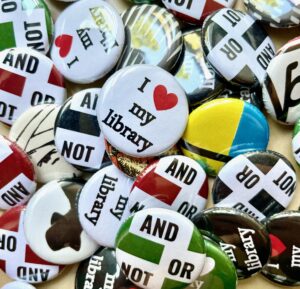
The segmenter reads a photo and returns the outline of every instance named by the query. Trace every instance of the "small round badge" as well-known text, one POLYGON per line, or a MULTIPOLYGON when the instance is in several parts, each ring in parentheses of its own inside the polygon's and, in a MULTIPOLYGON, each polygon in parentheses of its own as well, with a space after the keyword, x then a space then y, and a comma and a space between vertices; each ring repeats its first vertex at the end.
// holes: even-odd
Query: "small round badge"
POLYGON ((293 134, 292 144, 293 154, 296 161, 299 166, 300 166, 300 120, 299 118, 294 127, 293 134))
POLYGON ((224 85, 221 81, 219 76, 218 76, 204 57, 201 42, 201 29, 196 29, 183 34, 184 49, 182 54, 183 59, 175 76, 176 80, 178 81, 185 91, 187 96, 190 107, 197 107, 202 103, 219 95, 224 88, 224 85))
POLYGON ((270 238, 272 247, 272 252, 268 262, 263 268, 262 274, 270 280, 283 285, 291 286, 300 285, 300 241, 297 233, 300 229, 300 215, 299 211, 287 211, 275 215, 265 220, 265 226, 270 238))
POLYGON ((35 289, 35 287, 27 283, 19 281, 16 281, 8 283, 2 287, 0 288, 3 289, 35 289))
POLYGON ((168 150, 177 143, 185 129, 188 117, 188 105, 185 93, 173 76, 161 68, 148 65, 136 65, 124 68, 112 75, 102 88, 98 106, 97 114, 101 129, 106 139, 115 147, 126 154, 136 157, 146 157, 158 155, 168 150))
POLYGON ((76 83, 90 83, 104 76, 111 71, 117 62, 123 49, 125 34, 122 20, 117 11, 109 4, 105 1, 99 0, 83 0, 74 3, 62 12, 59 16, 55 24, 55 39, 51 51, 51 57, 54 62, 61 73, 69 80, 76 83))
POLYGON ((62 178, 70 178, 80 176, 81 173, 71 165, 67 163, 61 155, 57 151, 54 141, 54 125, 56 117, 60 109, 55 105, 52 104, 48 105, 38 105, 29 109, 20 116, 14 123, 9 132, 9 138, 16 142, 29 156, 34 166, 37 177, 37 182, 44 183, 62 178))
POLYGON ((286 124, 294 124, 300 117, 300 110, 299 85, 297 85, 300 81, 300 75, 298 71, 298 62, 294 60, 300 58, 300 38, 295 38, 282 47, 277 53, 270 63, 262 85, 263 91, 263 101, 267 111, 273 119, 286 124))
POLYGON ((215 11, 225 7, 232 7, 236 0, 223 0, 219 1, 209 0, 185 0, 181 1, 175 0, 162 0, 167 9, 171 10, 177 17, 194 24, 199 24, 210 14, 215 11))
POLYGON ((296 173, 291 163, 282 155, 273 151, 255 151, 235 157, 224 166, 220 171, 215 181, 212 192, 214 202, 217 207, 232 207, 243 211, 260 221, 267 217, 284 210, 290 203, 294 194, 296 183, 296 173))
POLYGON ((100 130, 96 114, 96 108, 99 95, 101 90, 96 88, 90 88, 78 92, 62 106, 57 116, 55 124, 55 143, 58 150, 65 159, 70 163, 74 165, 79 169, 92 172, 99 170, 103 162, 108 161, 105 151, 104 137, 100 130))
POLYGON ((42 0, 35 1, 31 0, 16 0, 12 1, 6 1, 1 4, 0 29, 0 37, 1 41, 0 46, 0 51, 8 48, 19 47, 28 47, 36 50, 44 54, 47 54, 52 39, 53 29, 53 23, 50 12, 45 2, 42 0))
POLYGON ((254 106, 238 99, 227 98, 229 99, 219 99, 213 100, 202 105, 196 109, 190 114, 188 124, 185 132, 182 138, 181 145, 184 154, 198 161, 205 169, 208 174, 212 175, 216 175, 223 165, 237 155, 251 151, 260 150, 265 150, 269 140, 269 128, 267 120, 260 110, 254 106))
POLYGON ((135 64, 148 64, 160 67, 170 72, 178 61, 182 48, 182 35, 179 24, 175 17, 164 8, 154 5, 136 5, 123 12, 122 17, 126 31, 126 42, 124 50, 117 66, 117 70, 135 64))
POLYGON ((133 185, 129 200, 129 209, 131 213, 146 208, 164 208, 176 211, 190 219, 191 219, 205 207, 207 201, 208 191, 208 180, 205 172, 201 166, 196 161, 184 156, 177 155, 162 158, 158 161, 150 165, 138 176, 133 185))
POLYGON ((78 218, 76 206, 76 201, 79 192, 82 188, 83 184, 81 180, 72 179, 68 180, 53 181, 48 183, 38 190, 34 196, 30 200, 27 207, 24 224, 25 232, 27 240, 33 251, 42 258, 50 262, 66 265, 75 263, 81 261, 90 256, 97 250, 98 246, 83 230, 78 218))
POLYGON ((0 88, 1 92, 0 99, 0 121, 11 125, 21 114, 32 106, 44 103, 53 103, 62 104, 66 96, 66 91, 63 78, 57 70, 49 58, 38 52, 28 48, 13 48, 0 52, 0 88))
POLYGON ((264 23, 268 24, 272 27, 279 28, 287 28, 295 26, 299 26, 300 22, 300 12, 299 14, 300 3, 296 1, 285 0, 273 1, 272 2, 255 0, 244 0, 245 5, 249 14, 254 18, 264 23))
POLYGON ((215 235, 222 240, 219 243, 221 248, 229 257, 234 264, 236 268, 239 279, 247 278, 260 271, 267 262, 270 254, 270 241, 268 235, 263 226, 263 225, 245 213, 232 208, 213 208, 204 211, 194 219, 196 226, 200 229, 215 235))
POLYGON ((158 289, 169 288, 185 288, 197 278, 202 271, 205 261, 205 250, 203 237, 192 222, 180 214, 176 212, 160 208, 151 208, 138 212, 128 219, 122 226, 118 234, 116 241, 116 255, 117 261, 123 272, 133 283, 143 288, 154 288, 158 289))
MULTIPOLYGON (((1 241, 0 252, 0 267, 10 278, 30 283, 39 283, 48 281, 56 277, 64 267, 49 263, 37 256, 29 246, 25 238, 24 228, 23 224, 25 215, 25 206, 18 206, 5 212, 0 218, 0 237, 1 241)), ((25 287, 19 287, 22 289, 25 287)))
POLYGON ((223 8, 207 17, 203 25, 203 35, 202 39, 204 52, 208 60, 217 71, 222 76, 227 80, 235 84, 251 85, 258 81, 262 81, 269 63, 275 54, 275 47, 265 31, 253 18, 241 11, 227 8, 223 8))
POLYGON ((130 178, 125 175, 113 165, 110 165, 100 170, 92 176, 84 186, 79 195, 78 200, 78 213, 81 224, 86 233, 96 241, 100 245, 108 247, 114 247, 117 233, 120 227, 129 215, 128 202, 129 195, 133 182, 130 178))
POLYGON ((16 144, 7 139, 0 135, 0 204, 0 208, 5 210, 18 205, 26 203, 31 196, 35 191, 37 185, 35 181, 35 174, 33 166, 30 160, 24 151, 16 144))
POLYGON ((79 266, 76 274, 75 283, 75 289, 87 289, 87 285, 89 289, 109 288, 114 289, 133 289, 137 288, 125 277, 117 263, 116 258, 116 254, 114 249, 106 248, 104 249, 100 249, 92 256, 88 259, 82 262, 79 266))

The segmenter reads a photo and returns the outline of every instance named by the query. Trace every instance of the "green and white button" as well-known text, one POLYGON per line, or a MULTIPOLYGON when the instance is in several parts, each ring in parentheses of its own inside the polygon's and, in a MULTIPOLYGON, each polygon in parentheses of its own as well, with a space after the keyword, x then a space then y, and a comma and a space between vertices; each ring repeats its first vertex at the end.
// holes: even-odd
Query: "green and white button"
POLYGON ((206 258, 204 240, 202 236, 192 222, 187 218, 176 212, 160 208, 153 208, 140 211, 128 219, 122 226, 116 238, 116 255, 117 261, 123 272, 128 278, 131 281, 141 288, 156 289, 186 288, 190 284, 197 279, 203 269, 206 258))
POLYGON ((8 48, 19 47, 28 47, 36 50, 46 55, 49 50, 51 41, 53 34, 53 23, 50 12, 46 4, 43 0, 9 0, 7 1, 1 1, 0 6, 1 7, 0 14, 0 51, 8 48))

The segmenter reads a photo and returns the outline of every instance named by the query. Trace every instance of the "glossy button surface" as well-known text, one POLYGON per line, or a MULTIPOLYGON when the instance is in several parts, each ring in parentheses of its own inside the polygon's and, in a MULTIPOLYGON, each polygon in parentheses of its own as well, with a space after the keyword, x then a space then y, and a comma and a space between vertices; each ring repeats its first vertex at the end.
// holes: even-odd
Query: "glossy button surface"
POLYGON ((2 287, 0 288, 3 289, 34 289, 36 288, 31 285, 24 282, 16 281, 8 283, 2 287))
POLYGON ((216 179, 212 190, 213 200, 216 207, 234 207, 247 213, 251 216, 261 221, 265 218, 284 210, 290 204, 293 197, 296 185, 296 173, 291 163, 282 155, 273 151, 257 151, 237 156, 226 164, 220 171, 216 179))
POLYGON ((69 178, 79 176, 81 173, 71 165, 67 163, 61 155, 57 151, 54 141, 54 125, 56 117, 59 111, 59 107, 55 105, 40 105, 30 108, 19 117, 10 129, 9 138, 17 143, 29 156, 34 166, 37 177, 37 181, 40 183, 44 183, 62 178, 69 178))
POLYGON ((247 9, 249 14, 253 17, 262 22, 268 24, 272 27, 279 28, 287 28, 300 25, 300 5, 299 1, 291 0, 264 1, 254 0, 244 0, 247 9))
POLYGON ((272 253, 268 262, 264 267, 262 271, 263 275, 272 281, 284 285, 291 286, 300 285, 300 265, 299 261, 300 241, 296 232, 300 231, 300 215, 299 211, 287 211, 275 215, 265 220, 265 225, 270 237, 272 248, 272 253))
POLYGON ((262 81, 269 63, 275 54, 275 47, 265 31, 253 18, 241 11, 227 8, 223 8, 207 17, 203 25, 203 48, 208 60, 212 65, 226 80, 239 85, 251 85, 258 81, 262 81))
POLYGON ((35 172, 32 164, 30 160, 24 151, 16 144, 12 142, 8 139, 0 135, 0 204, 0 209, 8 209, 17 205, 24 204, 31 196, 35 191, 37 185, 35 179, 35 172))
POLYGON ((50 12, 46 4, 43 0, 33 1, 35 0, 13 0, 15 1, 3 2, 1 7, 0 22, 0 51, 8 48, 19 47, 28 47, 36 50, 44 54, 48 52, 50 44, 52 40, 53 28, 53 23, 50 12))
POLYGON ((104 76, 111 71, 117 62, 121 54, 123 47, 125 34, 122 20, 117 11, 109 4, 105 1, 101 0, 83 0, 72 4, 60 14, 55 23, 55 37, 51 52, 51 57, 57 67, 64 76, 69 80, 76 83, 90 83, 104 76))
POLYGON ((294 124, 300 117, 300 97, 299 99, 300 88, 299 84, 300 80, 300 73, 298 67, 298 62, 295 60, 300 58, 300 38, 295 38, 280 48, 275 56, 270 63, 262 85, 263 89, 263 101, 267 111, 273 119, 286 124, 294 124))
POLYGON ((97 103, 101 90, 96 88, 89 88, 76 93, 62 106, 56 118, 55 127, 55 143, 58 150, 68 162, 74 165, 81 170, 92 172, 98 170, 105 161, 109 161, 105 151, 104 137, 100 130, 96 114, 96 109, 97 103))
MULTIPOLYGON (((47 262, 36 255, 28 244, 25 238, 24 228, 25 206, 18 206, 5 212, 0 218, 0 236, 2 241, 0 251, 0 267, 10 278, 30 283, 39 283, 48 281, 54 278, 59 274, 63 267, 47 262)), ((15 287, 22 289, 27 287, 15 287)))
POLYGON ((212 208, 205 211, 196 217, 194 221, 197 227, 202 230, 206 231, 220 238, 219 244, 224 252, 226 253, 233 262, 236 268, 239 279, 247 278, 260 271, 267 262, 270 254, 270 241, 268 235, 263 226, 263 225, 245 213, 232 208, 212 208))
POLYGON ((123 272, 129 279, 138 286, 151 289, 170 288, 185 288, 196 279, 201 272, 203 268, 205 260, 205 250, 203 237, 192 222, 180 214, 176 212, 160 208, 153 208, 143 210, 128 218, 122 226, 116 239, 116 255, 117 261, 123 272))
POLYGON ((13 48, 0 52, 0 89, 1 93, 0 98, 0 121, 11 125, 21 114, 32 106, 44 103, 54 103, 61 104, 64 100, 66 96, 66 91, 63 78, 49 58, 38 52, 28 48, 13 48))
POLYGON ((130 178, 125 175, 113 165, 110 165, 100 170, 92 176, 84 186, 79 195, 78 200, 78 209, 79 219, 83 228, 89 236, 93 238, 100 245, 108 247, 114 247, 117 233, 120 227, 129 215, 128 202, 129 195, 133 182, 130 178), (102 208, 99 210, 99 205, 102 208))
POLYGON ((134 64, 145 64, 156 65, 169 71, 172 69, 177 62, 182 49, 182 34, 178 22, 172 14, 165 9, 156 5, 145 5, 136 5, 123 12, 121 16, 125 26, 126 32, 126 42, 124 50, 117 66, 117 70, 134 64))
POLYGON ((78 196, 78 192, 82 189, 83 183, 81 180, 71 179, 58 181, 52 181, 41 187, 31 199, 27 206, 24 224, 25 232, 27 240, 33 251, 39 256, 47 261, 59 264, 72 264, 84 260, 93 254, 99 247, 83 230, 78 218, 76 206, 76 200, 78 196))
POLYGON ((174 146, 180 138, 185 129, 188 117, 188 106, 186 96, 183 90, 171 74, 160 68, 149 65, 135 65, 133 66, 124 68, 111 76, 102 88, 100 99, 98 103, 97 115, 101 130, 108 141, 115 147, 126 154, 139 158, 159 155, 174 146))
POLYGON ((187 157, 176 155, 162 158, 158 161, 150 165, 138 176, 133 185, 129 198, 129 208, 131 213, 135 212, 141 209, 150 208, 164 208, 176 211, 190 219, 191 219, 205 207, 207 201, 208 191, 208 182, 206 174, 202 167, 195 161, 187 157))
POLYGON ((223 165, 237 155, 250 151, 261 150, 265 150, 267 146, 269 138, 269 128, 268 123, 265 117, 256 107, 241 100, 228 98, 229 99, 219 99, 213 100, 202 105, 196 109, 190 114, 188 124, 184 134, 182 138, 181 145, 184 154, 198 161, 205 169, 208 174, 212 175, 216 175, 223 165))
POLYGON ((182 55, 183 58, 181 63, 175 76, 176 80, 178 81, 185 91, 189 102, 190 107, 195 107, 208 100, 213 98, 222 92, 225 86, 221 81, 219 76, 215 72, 205 58, 203 52, 201 41, 201 29, 196 29, 183 34, 184 49, 182 55))

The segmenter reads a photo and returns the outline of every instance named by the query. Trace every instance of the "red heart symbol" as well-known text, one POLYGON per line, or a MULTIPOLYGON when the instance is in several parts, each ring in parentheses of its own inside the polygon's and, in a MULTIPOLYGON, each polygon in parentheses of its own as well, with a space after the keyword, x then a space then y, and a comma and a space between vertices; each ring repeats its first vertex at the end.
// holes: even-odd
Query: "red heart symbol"
POLYGON ((55 44, 59 49, 60 47, 59 53, 62 58, 66 57, 70 51, 72 44, 73 38, 71 35, 65 34, 63 34, 59 36, 55 39, 55 44))
POLYGON ((272 252, 271 256, 274 257, 279 255, 287 249, 284 243, 276 236, 272 234, 269 234, 269 235, 271 242, 272 252))
POLYGON ((167 93, 167 91, 166 87, 162 85, 159 85, 155 87, 154 92, 154 101, 156 109, 156 110, 160 111, 161 110, 167 110, 172 108, 177 105, 178 101, 178 98, 176 94, 172 93, 167 93))

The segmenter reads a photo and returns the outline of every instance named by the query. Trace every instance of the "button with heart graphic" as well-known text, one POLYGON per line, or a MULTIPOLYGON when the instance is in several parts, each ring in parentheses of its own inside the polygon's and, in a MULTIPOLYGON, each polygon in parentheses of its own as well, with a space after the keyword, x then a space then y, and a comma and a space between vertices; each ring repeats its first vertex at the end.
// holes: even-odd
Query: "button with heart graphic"
POLYGON ((113 69, 119 58, 123 48, 125 35, 123 22, 117 11, 109 4, 105 1, 101 0, 82 0, 71 5, 60 14, 55 24, 55 39, 51 51, 51 57, 62 74, 69 80, 76 83, 90 83, 104 76, 113 69))
POLYGON ((149 65, 136 65, 124 68, 112 75, 103 87, 97 109, 98 119, 103 134, 112 145, 122 152, 134 157, 146 157, 158 155, 166 151, 176 144, 182 135, 186 126, 188 117, 188 105, 185 93, 179 84, 172 75, 161 68, 149 65))

